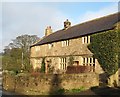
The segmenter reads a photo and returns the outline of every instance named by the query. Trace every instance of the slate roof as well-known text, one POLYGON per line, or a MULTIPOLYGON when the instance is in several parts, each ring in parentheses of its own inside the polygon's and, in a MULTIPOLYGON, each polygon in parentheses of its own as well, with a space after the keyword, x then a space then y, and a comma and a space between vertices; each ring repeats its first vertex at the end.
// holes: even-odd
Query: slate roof
POLYGON ((60 41, 63 40, 71 39, 83 36, 92 34, 101 32, 109 30, 114 28, 116 23, 119 21, 120 21, 120 12, 118 13, 117 13, 110 15, 106 16, 96 19, 86 22, 76 25, 71 27, 66 30, 63 29, 55 32, 45 37, 35 44, 30 47, 44 44, 60 41))

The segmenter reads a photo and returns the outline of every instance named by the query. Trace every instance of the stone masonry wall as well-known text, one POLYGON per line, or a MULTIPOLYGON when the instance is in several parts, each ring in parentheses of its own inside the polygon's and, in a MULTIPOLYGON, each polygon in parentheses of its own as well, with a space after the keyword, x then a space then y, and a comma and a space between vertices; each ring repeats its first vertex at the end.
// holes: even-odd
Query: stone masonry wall
MULTIPOLYGON (((61 62, 60 58, 62 57, 66 57, 66 66, 70 65, 69 62, 69 57, 72 56, 74 57, 74 61, 79 61, 79 65, 83 65, 83 57, 92 57, 93 54, 92 53, 87 47, 88 43, 84 43, 83 45, 83 42, 82 37, 79 38, 74 39, 70 39, 69 42, 69 46, 66 46, 62 47, 62 41, 52 43, 53 45, 53 47, 49 48, 49 44, 46 44, 32 47, 31 50, 31 64, 32 64, 34 68, 39 67, 41 67, 42 59, 42 57, 47 57, 46 59, 47 61, 47 58, 51 60, 51 64, 50 62, 51 66, 52 66, 56 68, 56 70, 59 69, 62 73, 62 71, 60 67, 61 62)), ((95 63, 96 70, 94 71, 99 71, 96 73, 100 73, 103 72, 103 71, 99 65, 98 61, 97 63, 97 58, 96 60, 96 65, 95 63)), ((65 71, 64 69, 63 71, 65 71)))
POLYGON ((41 74, 36 76, 32 76, 27 74, 26 76, 17 76, 13 75, 15 76, 9 74, 5 75, 4 73, 3 80, 3 88, 6 90, 13 91, 23 94, 33 95, 48 94, 54 92, 56 90, 61 89, 65 88, 63 89, 69 89, 67 90, 73 89, 77 89, 81 87, 83 87, 87 89, 91 87, 98 86, 99 84, 99 79, 98 74, 92 73, 84 73, 80 74, 64 74, 60 75, 60 74, 58 75, 54 74, 56 75, 50 74, 41 74))
POLYGON ((87 46, 88 44, 87 43, 83 44, 82 42, 82 38, 80 37, 81 38, 71 39, 69 41, 69 46, 66 46, 62 47, 62 41, 56 42, 53 43, 53 46, 50 50, 48 44, 40 45, 40 46, 35 46, 31 48, 31 57, 37 57, 52 56, 57 56, 72 55, 76 55, 89 54, 93 54, 88 50, 87 46), (39 48, 36 52, 36 49, 37 47, 39 48))

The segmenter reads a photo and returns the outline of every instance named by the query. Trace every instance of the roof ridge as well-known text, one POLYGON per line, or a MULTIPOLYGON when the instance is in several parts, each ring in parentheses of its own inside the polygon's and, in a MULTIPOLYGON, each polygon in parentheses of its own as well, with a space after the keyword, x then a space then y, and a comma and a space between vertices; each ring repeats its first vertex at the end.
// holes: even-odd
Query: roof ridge
POLYGON ((82 36, 88 34, 92 34, 103 31, 113 29, 113 25, 119 21, 120 21, 120 19, 117 19, 116 16, 119 15, 120 15, 120 12, 116 12, 118 13, 109 14, 111 15, 104 16, 94 19, 78 24, 74 25, 69 28, 65 30, 61 29, 56 31, 49 35, 45 37, 41 38, 41 40, 37 43, 34 45, 39 45, 47 43, 49 43, 62 40, 73 38, 82 36))
POLYGON ((98 20, 104 18, 117 14, 119 14, 120 12, 116 12, 118 13, 113 13, 109 15, 103 16, 90 20, 77 24, 74 25, 67 29, 67 30, 73 27, 87 23, 98 20))

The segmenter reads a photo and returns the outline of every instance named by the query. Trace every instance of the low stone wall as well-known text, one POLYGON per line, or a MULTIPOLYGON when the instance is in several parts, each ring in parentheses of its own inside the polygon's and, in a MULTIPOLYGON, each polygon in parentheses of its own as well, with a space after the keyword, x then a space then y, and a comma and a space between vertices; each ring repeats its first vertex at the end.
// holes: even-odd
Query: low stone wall
POLYGON ((110 76, 108 80, 108 85, 110 85, 112 87, 120 87, 120 68, 116 73, 110 76))
POLYGON ((6 90, 12 91, 24 94, 33 95, 48 94, 53 92, 59 89, 64 89, 62 88, 70 90, 71 89, 79 89, 77 88, 83 87, 87 89, 94 86, 98 86, 99 84, 99 79, 98 74, 92 73, 83 73, 81 74, 63 74, 59 75, 53 74, 55 75, 51 74, 41 74, 36 76, 26 75, 22 76, 24 75, 19 76, 17 75, 18 76, 8 74, 4 74, 3 77, 3 88, 6 90))

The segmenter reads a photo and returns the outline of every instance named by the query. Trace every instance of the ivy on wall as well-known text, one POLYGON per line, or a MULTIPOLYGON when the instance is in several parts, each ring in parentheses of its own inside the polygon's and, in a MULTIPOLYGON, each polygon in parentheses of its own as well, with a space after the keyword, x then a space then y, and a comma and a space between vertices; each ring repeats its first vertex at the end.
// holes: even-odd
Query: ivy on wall
POLYGON ((41 73, 45 73, 45 57, 43 57, 41 67, 41 73))
POLYGON ((74 58, 71 54, 69 57, 69 65, 71 65, 72 66, 74 62, 74 58))
POLYGON ((91 35, 91 42, 88 46, 89 50, 91 50, 94 55, 94 57, 98 59, 98 61, 105 72, 109 74, 110 75, 114 74, 118 69, 118 65, 120 62, 118 62, 120 59, 120 37, 119 39, 120 33, 120 29, 114 29, 116 30, 112 30, 104 32, 91 35))

